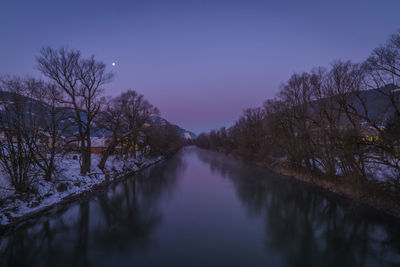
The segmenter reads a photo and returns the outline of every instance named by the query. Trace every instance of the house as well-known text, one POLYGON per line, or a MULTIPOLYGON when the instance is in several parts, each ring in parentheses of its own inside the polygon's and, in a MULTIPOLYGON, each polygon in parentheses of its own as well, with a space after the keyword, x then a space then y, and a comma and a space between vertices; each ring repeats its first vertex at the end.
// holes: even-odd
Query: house
POLYGON ((96 154, 100 154, 106 148, 108 143, 108 139, 105 137, 91 137, 91 153, 96 154))
MULTIPOLYGON (((108 143, 107 137, 91 137, 91 153, 96 154, 100 154, 107 146, 107 141, 108 143)), ((80 141, 74 137, 72 138, 67 138, 70 140, 66 140, 66 142, 68 145, 68 150, 78 152, 80 152, 80 141)))
MULTIPOLYGON (((139 140, 137 144, 133 144, 127 140, 129 139, 127 138, 124 139, 115 147, 114 152, 120 154, 127 151, 131 152, 134 151, 138 151, 140 148, 140 144, 143 142, 142 137, 139 136, 139 140)), ((102 151, 106 149, 109 143, 109 137, 99 136, 101 137, 91 137, 91 153, 94 154, 98 154, 102 153, 102 151)), ((75 140, 69 142, 69 145, 73 151, 79 152, 80 148, 80 142, 75 140)))

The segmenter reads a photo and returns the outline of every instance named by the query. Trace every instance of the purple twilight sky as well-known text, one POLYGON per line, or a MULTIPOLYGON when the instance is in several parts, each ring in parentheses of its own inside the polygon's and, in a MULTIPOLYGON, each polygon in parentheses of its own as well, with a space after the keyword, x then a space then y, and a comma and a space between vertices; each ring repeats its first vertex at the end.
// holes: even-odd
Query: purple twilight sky
POLYGON ((63 45, 81 50, 85 55, 95 54, 96 58, 105 62, 116 75, 115 80, 106 87, 106 95, 116 95, 129 88, 144 94, 147 99, 159 108, 166 119, 196 133, 224 126, 230 126, 238 117, 244 108, 259 106, 267 98, 275 97, 281 82, 287 80, 292 73, 306 71, 316 66, 326 66, 335 59, 349 59, 356 62, 364 60, 370 53, 372 49, 385 42, 388 36, 400 28, 400 0, 371 0, 299 1, 203 0, 186 0, 182 1, 166 0, 155 1, 149 0, 112 1, 108 0, 79 1, 64 0, 2 0, 0 6, 0 74, 41 76, 35 69, 35 57, 42 46, 49 45, 57 48, 63 45), (113 68, 111 62, 117 62, 113 68))

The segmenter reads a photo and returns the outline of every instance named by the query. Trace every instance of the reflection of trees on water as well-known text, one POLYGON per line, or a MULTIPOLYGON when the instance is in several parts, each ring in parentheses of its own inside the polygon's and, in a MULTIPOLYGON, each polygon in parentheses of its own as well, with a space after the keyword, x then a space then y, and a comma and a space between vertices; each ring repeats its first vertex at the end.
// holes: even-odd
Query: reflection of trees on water
POLYGON ((176 182, 178 172, 182 171, 185 165, 180 157, 174 157, 173 159, 152 168, 147 169, 133 178, 112 186, 108 191, 97 196, 97 200, 75 204, 58 211, 47 218, 41 218, 33 222, 31 226, 26 226, 0 239, 0 266, 94 266, 98 256, 105 259, 108 253, 115 253, 127 251, 132 254, 136 250, 145 250, 151 243, 151 235, 162 221, 162 215, 158 208, 164 194, 173 189, 176 182))
POLYGON ((282 253, 289 266, 364 266, 368 264, 379 265, 391 265, 400 263, 400 229, 395 225, 391 225, 371 218, 367 219, 360 216, 351 216, 348 210, 336 200, 332 200, 320 193, 302 184, 286 179, 277 179, 273 177, 278 175, 262 169, 234 160, 213 152, 198 149, 198 157, 204 162, 210 165, 210 169, 214 172, 218 171, 224 177, 231 180, 235 187, 238 196, 251 216, 262 216, 265 223, 266 245, 269 251, 278 251, 282 253))

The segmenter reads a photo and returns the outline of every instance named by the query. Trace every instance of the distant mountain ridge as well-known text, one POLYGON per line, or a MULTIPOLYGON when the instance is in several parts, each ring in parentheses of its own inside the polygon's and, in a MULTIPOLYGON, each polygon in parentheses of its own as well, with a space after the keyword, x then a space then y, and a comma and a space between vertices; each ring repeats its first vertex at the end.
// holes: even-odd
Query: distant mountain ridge
MULTIPOLYGON (((358 96, 365 103, 369 118, 373 121, 378 124, 384 124, 395 112, 393 105, 387 95, 393 94, 393 97, 399 104, 400 100, 400 89, 392 85, 387 85, 387 86, 375 89, 366 90, 358 92, 358 96)), ((363 115, 363 105, 354 93, 348 93, 347 95, 349 103, 351 103, 357 112, 363 115)), ((333 96, 324 99, 314 100, 309 103, 309 108, 312 113, 313 109, 318 107, 318 105, 333 96)))
MULTIPOLYGON (((43 102, 20 95, 15 96, 13 93, 2 91, 0 91, 0 112, 4 111, 4 102, 12 103, 12 102, 16 97, 18 98, 25 99, 29 103, 33 105, 28 109, 24 112, 34 112, 36 108, 36 110, 42 109, 49 110, 48 114, 50 115, 50 111, 51 107, 47 104, 43 102)), ((151 123, 162 125, 166 124, 170 124, 176 128, 182 137, 186 140, 194 140, 197 136, 192 132, 182 128, 177 125, 171 123, 167 120, 161 117, 157 116, 150 117, 151 123)), ((99 137, 108 135, 108 131, 102 128, 96 128, 95 126, 91 132, 91 137, 99 137)), ((72 119, 75 114, 72 108, 68 108, 63 112, 66 112, 68 117, 72 119)), ((71 126, 65 134, 71 134, 77 132, 78 130, 76 126, 71 126)), ((85 118, 85 113, 81 113, 82 118, 85 118)))
POLYGON ((175 127, 176 127, 178 131, 184 139, 189 140, 193 140, 197 138, 197 135, 192 132, 180 127, 180 126, 170 123, 169 121, 161 117, 157 116, 153 116, 152 118, 151 116, 151 121, 156 124, 162 125, 166 124, 170 124, 175 127))

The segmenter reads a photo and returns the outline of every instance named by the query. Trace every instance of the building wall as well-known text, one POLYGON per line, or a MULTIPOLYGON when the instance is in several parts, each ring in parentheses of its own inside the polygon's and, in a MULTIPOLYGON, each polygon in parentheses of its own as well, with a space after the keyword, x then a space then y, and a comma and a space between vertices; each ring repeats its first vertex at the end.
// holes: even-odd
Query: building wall
POLYGON ((103 151, 103 147, 91 147, 91 153, 94 154, 99 154, 103 151))

